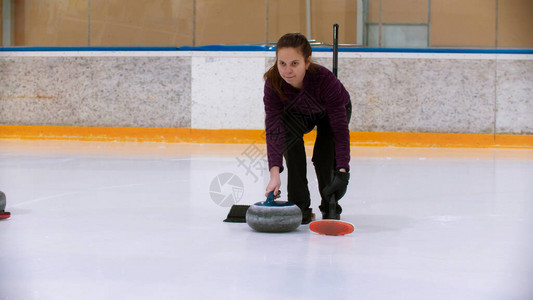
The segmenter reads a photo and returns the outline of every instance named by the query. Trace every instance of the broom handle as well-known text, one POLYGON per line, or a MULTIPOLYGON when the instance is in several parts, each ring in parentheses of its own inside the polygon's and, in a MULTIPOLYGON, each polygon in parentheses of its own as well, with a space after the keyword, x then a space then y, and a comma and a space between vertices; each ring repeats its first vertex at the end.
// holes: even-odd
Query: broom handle
POLYGON ((334 24, 333 27, 333 73, 337 78, 338 62, 338 32, 339 26, 338 24, 334 24))

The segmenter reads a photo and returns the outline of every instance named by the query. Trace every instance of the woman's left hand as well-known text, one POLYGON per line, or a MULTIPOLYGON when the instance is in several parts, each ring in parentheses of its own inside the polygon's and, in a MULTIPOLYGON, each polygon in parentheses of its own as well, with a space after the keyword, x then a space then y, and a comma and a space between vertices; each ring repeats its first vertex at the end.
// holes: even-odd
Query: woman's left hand
POLYGON ((340 169, 339 171, 335 171, 335 174, 333 180, 329 185, 324 188, 322 192, 324 196, 328 199, 333 194, 335 194, 335 198, 337 201, 343 197, 346 192, 348 183, 349 182, 350 174, 344 169, 340 169))

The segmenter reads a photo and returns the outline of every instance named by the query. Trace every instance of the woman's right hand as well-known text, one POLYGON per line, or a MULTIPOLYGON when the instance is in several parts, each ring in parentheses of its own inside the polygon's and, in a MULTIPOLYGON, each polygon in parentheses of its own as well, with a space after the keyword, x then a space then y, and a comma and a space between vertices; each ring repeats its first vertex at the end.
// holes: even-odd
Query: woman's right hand
POLYGON ((278 193, 279 190, 281 185, 280 175, 279 171, 279 167, 272 167, 270 171, 270 180, 266 188, 265 198, 266 197, 268 197, 269 192, 274 192, 274 199, 281 197, 278 193))

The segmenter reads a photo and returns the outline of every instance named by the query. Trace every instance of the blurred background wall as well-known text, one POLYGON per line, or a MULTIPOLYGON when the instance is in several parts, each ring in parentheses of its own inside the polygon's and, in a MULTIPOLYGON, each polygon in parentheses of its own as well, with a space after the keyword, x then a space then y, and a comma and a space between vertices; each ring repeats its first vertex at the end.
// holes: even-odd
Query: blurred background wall
POLYGON ((529 0, 226 0, 222 1, 204 0, 0 0, 2 46, 195 46, 213 44, 263 44, 276 41, 285 32, 300 32, 319 43, 332 43, 332 25, 337 22, 340 26, 340 43, 354 46, 381 47, 438 47, 533 48, 533 1, 529 0))
MULTIPOLYGON (((342 47, 453 48, 530 48, 498 53, 487 51, 427 51, 423 53, 411 53, 402 49, 389 52, 349 50, 339 52, 339 77, 349 92, 354 108, 349 130, 361 132, 416 132, 532 135, 533 131, 533 63, 533 0, 182 0, 1 0, 3 46, 197 46, 213 44, 265 44, 274 42, 285 32, 303 32, 316 44, 329 45, 332 41, 332 24, 340 24, 340 42, 342 47)), ((0 125, 187 128, 208 129, 263 129, 263 73, 275 62, 274 51, 115 51, 71 51, 67 48, 49 51, 3 48, 0 52, 0 125)), ((314 61, 331 68, 331 52, 314 51, 314 61)))

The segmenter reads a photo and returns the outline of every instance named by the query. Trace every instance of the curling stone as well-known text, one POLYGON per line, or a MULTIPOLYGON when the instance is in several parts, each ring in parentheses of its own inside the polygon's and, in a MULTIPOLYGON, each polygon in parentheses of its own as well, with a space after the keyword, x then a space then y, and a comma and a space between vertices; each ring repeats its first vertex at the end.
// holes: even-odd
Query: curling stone
POLYGON ((246 213, 246 223, 256 231, 274 233, 289 232, 294 230, 302 223, 302 213, 300 208, 293 203, 281 201, 275 201, 273 191, 268 194, 267 200, 263 202, 259 202, 249 207, 246 213))
POLYGON ((11 214, 8 212, 6 212, 4 211, 6 206, 6 199, 5 195, 1 190, 0 193, 0 220, 9 218, 11 214))

